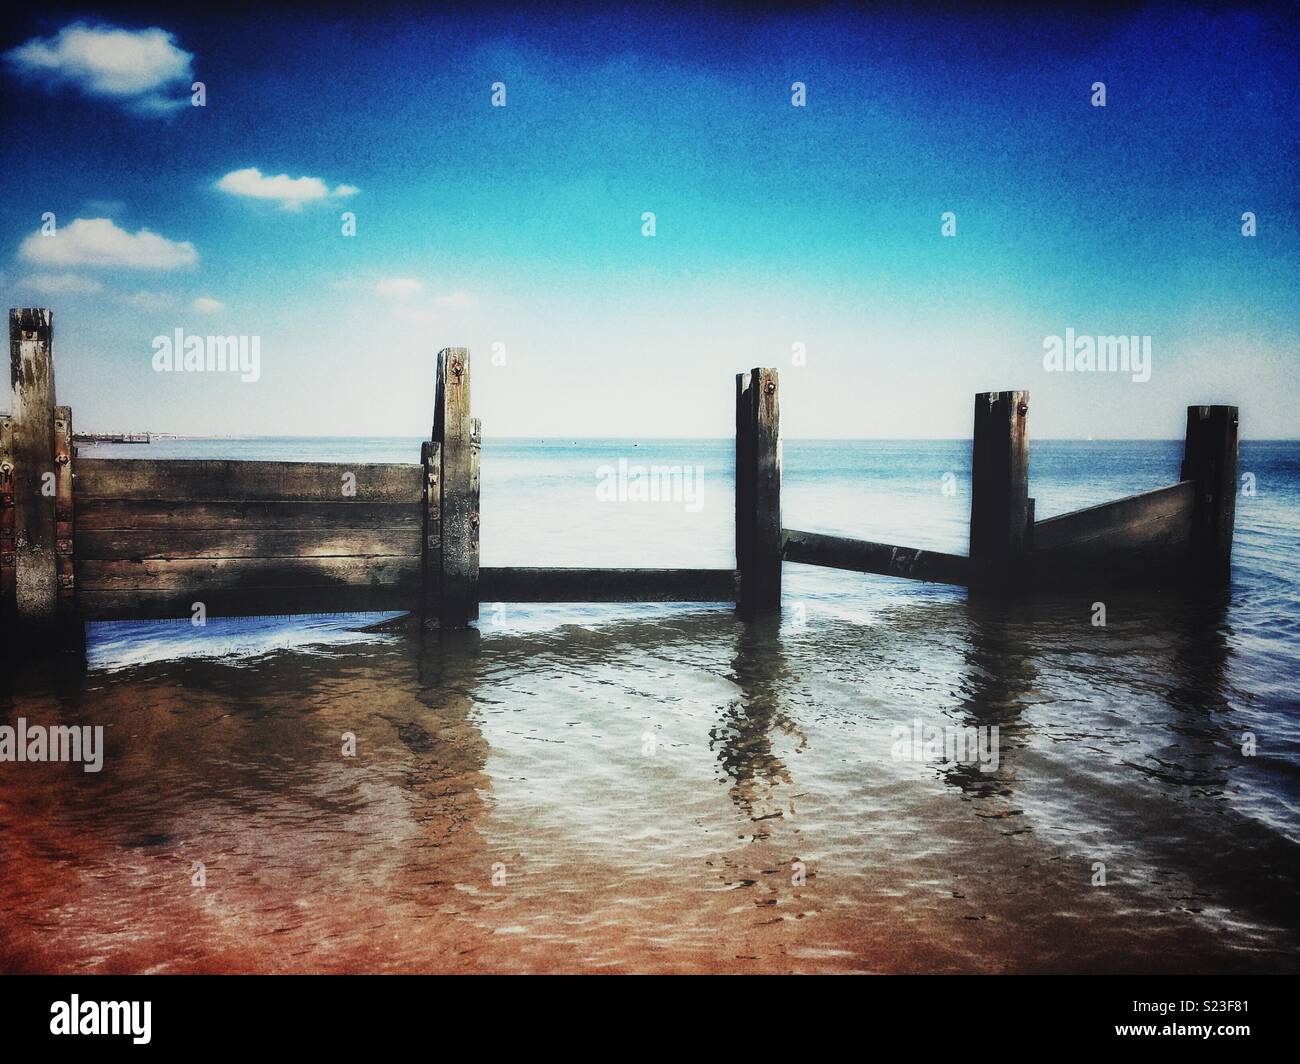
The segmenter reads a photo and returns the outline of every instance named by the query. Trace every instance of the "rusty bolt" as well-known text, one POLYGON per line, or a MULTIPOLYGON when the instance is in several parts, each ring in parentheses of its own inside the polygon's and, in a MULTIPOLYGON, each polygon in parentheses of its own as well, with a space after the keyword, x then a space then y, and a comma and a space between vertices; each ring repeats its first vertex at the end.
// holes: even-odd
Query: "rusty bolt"
POLYGON ((1018 406, 1018 415, 1022 417, 1027 416, 1028 408, 1027 402, 1021 401, 1018 406))
POLYGON ((70 460, 68 455, 60 453, 56 456, 55 460, 57 465, 62 466, 67 465, 70 460))
POLYGON ((770 395, 774 394, 776 390, 776 385, 774 381, 768 380, 765 384, 764 388, 765 394, 770 395))

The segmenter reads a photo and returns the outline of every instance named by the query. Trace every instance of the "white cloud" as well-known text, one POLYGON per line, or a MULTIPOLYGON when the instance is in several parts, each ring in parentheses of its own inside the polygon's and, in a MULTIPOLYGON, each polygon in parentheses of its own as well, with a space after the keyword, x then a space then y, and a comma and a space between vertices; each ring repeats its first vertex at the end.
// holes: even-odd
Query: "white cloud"
POLYGON ((219 301, 211 297, 203 296, 195 299, 191 306, 194 311, 202 313, 215 313, 225 309, 225 305, 219 301))
POLYGON ((132 234, 120 228, 110 219, 78 219, 48 235, 38 232, 30 235, 20 244, 19 255, 23 260, 37 265, 59 267, 84 266, 103 266, 135 269, 164 270, 193 265, 199 257, 192 243, 172 241, 143 228, 132 234))
POLYGON ((379 281, 375 287, 377 293, 387 298, 404 298, 419 292, 423 287, 422 282, 412 278, 387 278, 379 281))
POLYGON ((192 82, 192 54, 176 46, 174 35, 157 27, 139 30, 77 22, 64 27, 54 37, 33 39, 9 51, 3 58, 22 76, 50 85, 69 84, 89 95, 109 98, 146 112, 163 113, 186 105, 187 101, 167 98, 166 91, 182 85, 187 91, 192 82))
POLYGON ((286 174, 272 176, 264 175, 256 166, 229 172, 217 181, 216 187, 230 195, 277 202, 284 210, 297 211, 305 204, 355 195, 359 190, 355 186, 340 184, 331 191, 322 179, 308 176, 293 178, 286 174))
POLYGON ((103 291, 103 286, 99 281, 69 273, 61 274, 34 274, 23 278, 18 282, 18 286, 42 294, 93 294, 103 291))

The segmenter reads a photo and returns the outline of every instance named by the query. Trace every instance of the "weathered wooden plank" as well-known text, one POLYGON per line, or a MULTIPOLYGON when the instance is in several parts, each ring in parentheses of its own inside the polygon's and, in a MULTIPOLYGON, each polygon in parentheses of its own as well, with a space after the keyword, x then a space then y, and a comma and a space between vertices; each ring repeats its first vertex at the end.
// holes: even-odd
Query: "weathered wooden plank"
POLYGON ((1235 517, 1238 457, 1238 411, 1236 406, 1188 406, 1184 456, 1181 479, 1195 481, 1196 500, 1193 517, 1192 560, 1196 576, 1210 583, 1223 584, 1229 582, 1235 517))
POLYGON ((1027 580, 1039 591, 1082 589, 1098 593, 1112 587, 1150 587, 1176 583, 1185 578, 1187 553, 1190 541, 1194 486, 1190 481, 1181 483, 1038 522, 1033 526, 1033 548, 1026 558, 1027 580))
POLYGON ((348 502, 404 502, 418 505, 422 491, 422 470, 418 464, 391 464, 129 459, 86 459, 78 462, 76 485, 77 499, 202 500, 310 500, 348 502))
POLYGON ((970 531, 970 586, 977 591, 1004 592, 1010 590, 1023 566, 1029 522, 1028 487, 1028 444, 1027 421, 1030 394, 1026 391, 978 393, 975 398, 972 461, 972 497, 970 531))
POLYGON ((410 530, 419 535, 423 518, 421 504, 414 502, 372 503, 345 499, 337 501, 250 501, 103 499, 85 498, 78 490, 76 518, 78 531, 99 530, 239 530, 243 529, 321 531, 370 530, 410 530))
POLYGON ((442 555, 441 510, 441 469, 442 459, 440 442, 433 440, 422 442, 421 459, 424 472, 423 526, 421 543, 422 571, 421 622, 425 628, 432 629, 440 626, 439 608, 441 592, 442 555))
POLYGON ((122 560, 153 558, 278 558, 411 556, 420 553, 420 529, 347 529, 321 530, 251 529, 119 530, 87 530, 78 526, 75 544, 77 559, 122 560))
POLYGON ((479 594, 482 602, 696 602, 735 602, 738 573, 729 569, 615 569, 520 567, 485 567, 480 569, 479 594))
POLYGON ((470 353, 464 348, 450 348, 440 351, 438 365, 438 412, 435 418, 435 440, 441 443, 442 471, 441 481, 441 510, 442 564, 440 594, 440 624, 446 628, 461 628, 477 617, 478 543, 479 512, 476 427, 470 412, 470 353))
POLYGON ((148 589, 157 590, 192 590, 199 599, 207 589, 302 587, 328 587, 340 585, 368 585, 407 584, 418 588, 420 581, 420 558, 417 554, 406 557, 385 557, 261 558, 147 559, 138 561, 86 559, 78 564, 78 574, 82 590, 113 590, 148 589))
POLYGON ((10 415, 0 415, 0 630, 7 640, 15 632, 16 614, 15 530, 14 492, 15 476, 13 446, 13 424, 10 415))
POLYGON ((420 593, 418 581, 405 585, 345 585, 332 587, 177 590, 129 590, 79 589, 79 607, 84 620, 136 620, 192 617, 195 604, 201 602, 208 617, 233 616, 261 616, 407 610, 418 609, 420 593))
POLYGON ((781 569, 783 538, 780 497, 782 456, 780 436, 778 375, 774 369, 755 368, 751 370, 748 385, 738 386, 737 407, 738 418, 737 477, 738 567, 741 577, 739 605, 747 611, 779 608, 781 600, 781 569))
POLYGON ((1095 553, 1105 554, 1122 552, 1154 543, 1170 543, 1187 540, 1191 534, 1192 513, 1195 501, 1195 484, 1191 480, 1061 515, 1035 523, 1033 537, 1034 553, 1039 556, 1062 551, 1074 554, 1095 553))
POLYGON ((968 582, 969 562, 968 557, 795 530, 785 530, 784 558, 788 561, 898 577, 965 586, 968 582))
POLYGON ((10 320, 13 444, 15 460, 15 575, 16 607, 23 635, 37 638, 54 632, 57 607, 57 581, 55 499, 53 491, 44 490, 47 475, 53 475, 55 386, 52 345, 52 312, 45 309, 11 309, 10 320))

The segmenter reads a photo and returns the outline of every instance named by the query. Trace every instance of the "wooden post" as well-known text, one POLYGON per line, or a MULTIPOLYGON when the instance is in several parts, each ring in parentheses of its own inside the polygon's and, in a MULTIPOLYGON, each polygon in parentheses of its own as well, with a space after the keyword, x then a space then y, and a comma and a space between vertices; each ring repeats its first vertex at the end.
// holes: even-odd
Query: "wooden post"
POLYGON ((74 542, 73 460, 75 451, 72 436, 72 418, 70 406, 56 406, 54 410, 54 443, 56 562, 57 591, 56 616, 60 649, 76 653, 84 650, 84 629, 76 609, 74 542))
POLYGON ((15 581, 17 615, 22 634, 39 638, 53 633, 57 609, 57 585, 55 495, 42 492, 48 482, 45 474, 54 474, 54 425, 55 385, 52 358, 52 312, 46 309, 11 309, 10 324, 14 477, 15 581))
POLYGON ((736 404, 736 553, 740 582, 738 605, 744 612, 780 608, 783 540, 780 499, 781 465, 778 376, 774 369, 756 368, 737 377, 736 404))
POLYGON ((470 472, 469 483, 470 515, 470 536, 468 548, 469 558, 468 568, 469 589, 466 604, 466 619, 477 621, 479 617, 479 597, 478 588, 480 565, 480 534, 481 516, 480 493, 481 442, 481 420, 474 417, 471 422, 470 472))
MULTIPOLYGON (((736 374, 735 413, 735 548, 737 573, 742 576, 752 568, 754 473, 753 448, 753 407, 750 390, 751 373, 745 372, 736 374)), ((738 590, 737 605, 743 604, 743 592, 738 590)))
POLYGON ((441 525, 441 445, 438 440, 423 442, 421 450, 421 461, 424 475, 423 490, 422 591, 422 626, 430 629, 439 627, 442 546, 441 525))
POLYGON ((15 517, 14 502, 15 467, 14 467, 12 418, 8 415, 0 415, 0 631, 3 635, 3 649, 7 649, 16 630, 15 517))
POLYGON ((455 628, 465 627, 478 616, 479 508, 477 424, 470 415, 470 373, 469 352, 463 348, 448 348, 438 354, 438 410, 436 415, 434 440, 441 443, 441 551, 440 620, 442 627, 455 628))
POLYGON ((969 553, 971 587, 973 591, 1000 593, 1011 591, 1018 578, 1025 557, 1031 511, 1028 498, 1028 446, 1027 419, 1030 393, 1023 391, 978 393, 975 400, 972 463, 972 497, 969 553))
POLYGON ((1193 574, 1198 579, 1218 585, 1229 583, 1237 485, 1238 445, 1238 410, 1236 406, 1188 406, 1184 456, 1180 479, 1195 481, 1195 494, 1191 548, 1193 574))

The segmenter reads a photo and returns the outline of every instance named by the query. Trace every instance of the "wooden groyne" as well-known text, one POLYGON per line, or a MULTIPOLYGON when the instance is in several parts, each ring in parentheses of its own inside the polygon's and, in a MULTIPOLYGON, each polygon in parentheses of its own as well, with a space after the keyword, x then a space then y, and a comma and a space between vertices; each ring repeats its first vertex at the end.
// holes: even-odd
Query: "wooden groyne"
POLYGON ((477 618, 479 601, 733 601, 743 613, 779 609, 784 560, 959 585, 990 595, 1155 583, 1226 583, 1235 510, 1238 417, 1235 406, 1190 407, 1180 480, 1168 487, 1037 522, 1028 477, 1028 392, 981 393, 975 399, 969 557, 783 528, 781 517, 781 458, 778 374, 760 367, 736 376, 735 569, 627 569, 480 567, 479 559, 481 425, 472 415, 468 350, 450 347, 438 353, 432 429, 417 462, 372 464, 83 458, 77 456, 70 408, 55 404, 52 312, 40 308, 10 311, 12 414, 0 417, 0 609, 5 645, 80 647, 84 621, 366 611, 411 611, 429 628, 464 628, 477 618))

